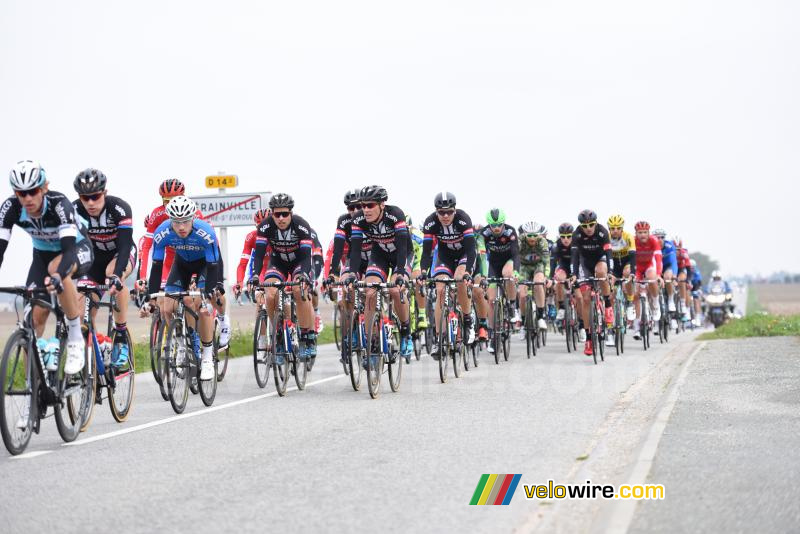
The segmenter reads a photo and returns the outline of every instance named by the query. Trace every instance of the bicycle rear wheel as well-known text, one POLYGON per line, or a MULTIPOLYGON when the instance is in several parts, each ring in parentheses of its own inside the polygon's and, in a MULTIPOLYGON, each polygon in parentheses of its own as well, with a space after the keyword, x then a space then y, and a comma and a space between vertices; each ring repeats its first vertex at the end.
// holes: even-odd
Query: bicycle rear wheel
POLYGON ((286 393, 290 370, 290 355, 286 348, 288 344, 284 338, 285 332, 283 315, 279 313, 272 322, 272 327, 270 339, 268 341, 268 362, 272 366, 275 385, 279 396, 284 396, 286 393), (282 363, 277 363, 277 358, 280 352, 282 359, 282 363))
POLYGON ((525 313, 525 326, 524 324, 525 333, 527 358, 530 359, 532 354, 535 355, 536 348, 533 337, 534 337, 533 332, 532 325, 534 325, 533 318, 532 305, 530 301, 532 297, 527 299, 525 313))
POLYGON ((340 322, 340 318, 345 314, 340 314, 339 309, 339 303, 335 301, 334 307, 332 323, 334 332, 334 338, 337 351, 341 353, 342 349, 342 340, 345 338, 339 328, 340 322))
POLYGON ((219 362, 218 357, 218 342, 215 334, 212 344, 212 359, 214 367, 214 372, 212 378, 209 380, 199 380, 199 370, 198 373, 198 380, 199 392, 201 399, 205 406, 212 406, 217 391, 219 362))
POLYGON ((300 360, 299 355, 300 348, 299 345, 299 339, 296 333, 296 325, 290 328, 292 343, 292 353, 291 357, 292 361, 292 370, 298 390, 304 390, 306 385, 308 368, 308 364, 307 360, 300 360))
POLYGON ((60 342, 59 368, 56 375, 59 383, 59 400, 63 401, 56 404, 54 408, 56 423, 59 434, 65 442, 70 442, 75 440, 84 426, 90 422, 95 400, 96 363, 93 352, 84 351, 84 367, 80 372, 73 375, 64 375, 64 367, 66 360, 66 337, 63 337, 60 342))
POLYGON ((597 311, 596 306, 594 302, 592 302, 590 307, 589 327, 591 331, 590 335, 592 343, 592 355, 595 366, 597 363, 598 343, 597 320, 597 311))
POLYGON ((464 344, 463 326, 460 317, 457 321, 457 327, 456 332, 454 332, 450 340, 455 340, 451 350, 455 377, 458 378, 461 376, 461 369, 462 365, 461 359, 462 353, 461 348, 464 344))
POLYGON ((35 373, 33 360, 34 354, 29 343, 26 339, 23 331, 16 329, 6 343, 0 364, 0 430, 4 444, 11 455, 21 454, 26 449, 32 433, 34 420, 37 416, 38 401, 32 393, 37 390, 38 379, 35 373))
POLYGON ((230 340, 227 347, 221 351, 219 349, 219 342, 220 328, 218 319, 215 319, 214 328, 214 334, 213 341, 215 349, 214 352, 214 360, 216 371, 216 381, 221 382, 224 378, 227 370, 230 351, 230 340))
POLYGON ((159 355, 161 347, 161 340, 162 324, 159 314, 154 314, 152 318, 149 330, 149 343, 151 370, 155 380, 161 386, 162 381, 160 360, 159 355))
POLYGON ((157 370, 153 374, 158 376, 157 382, 159 386, 159 390, 163 400, 168 401, 169 399, 166 381, 166 371, 167 363, 164 354, 164 347, 166 343, 166 336, 169 324, 165 321, 160 321, 158 325, 158 329, 156 333, 155 343, 155 347, 151 347, 151 351, 155 351, 155 363, 157 370))
POLYGON ((257 312, 253 335, 253 362, 255 378, 258 386, 263 389, 268 382, 271 360, 269 356, 269 348, 274 341, 274 339, 270 337, 271 333, 268 328, 266 311, 262 309, 257 312))
POLYGON ((164 374, 168 397, 174 411, 178 414, 182 413, 187 405, 190 383, 194 374, 189 360, 194 357, 192 346, 186 337, 181 320, 176 318, 170 322, 167 332, 166 344, 163 350, 163 357, 165 361, 164 374))
POLYGON ((406 358, 399 354, 400 340, 399 331, 395 328, 392 333, 392 341, 389 345, 394 352, 393 358, 394 362, 390 359, 388 363, 388 371, 390 387, 393 392, 397 392, 400 387, 402 372, 402 367, 406 358))
MULTIPOLYGON (((126 335, 128 350, 128 357, 127 361, 124 365, 117 367, 112 367, 107 374, 108 381, 109 405, 113 418, 118 422, 123 422, 128 418, 135 394, 135 364, 134 345, 131 341, 132 337, 130 330, 126 328, 126 335)), ((115 329, 112 335, 112 346, 114 346, 118 333, 115 329)))

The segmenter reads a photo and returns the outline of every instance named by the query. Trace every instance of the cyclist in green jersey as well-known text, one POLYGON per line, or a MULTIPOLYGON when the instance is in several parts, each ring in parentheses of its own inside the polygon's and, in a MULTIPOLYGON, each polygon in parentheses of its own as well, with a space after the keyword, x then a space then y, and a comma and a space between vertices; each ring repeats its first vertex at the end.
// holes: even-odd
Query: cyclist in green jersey
MULTIPOLYGON (((521 225, 520 244, 520 273, 522 280, 549 284, 548 278, 550 270, 550 251, 549 244, 545 237, 546 231, 545 227, 536 221, 531 221, 521 225)), ((544 319, 545 293, 545 286, 534 286, 533 294, 536 305, 536 322, 539 329, 546 330, 547 325, 544 319)), ((520 300, 520 309, 525 310, 528 288, 522 284, 519 288, 520 300)))
MULTIPOLYGON (((411 280, 416 280, 421 273, 420 261, 421 261, 423 242, 423 233, 413 225, 413 221, 410 216, 406 216, 406 223, 409 229, 411 235, 413 254, 413 263, 411 267, 411 280)), ((425 311, 426 302, 424 292, 419 291, 419 284, 413 284, 411 287, 414 291, 415 300, 417 305, 418 323, 419 328, 427 328, 427 317, 425 311)))

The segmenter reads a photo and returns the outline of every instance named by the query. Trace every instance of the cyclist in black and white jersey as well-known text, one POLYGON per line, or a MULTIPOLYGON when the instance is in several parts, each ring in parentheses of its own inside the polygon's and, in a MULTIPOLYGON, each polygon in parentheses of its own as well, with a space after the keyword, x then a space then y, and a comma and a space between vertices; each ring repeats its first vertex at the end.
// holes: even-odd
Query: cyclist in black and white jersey
MULTIPOLYGON (((362 209, 353 215, 348 278, 352 280, 359 271, 362 263, 361 253, 364 237, 372 242, 369 260, 365 274, 366 282, 371 283, 386 282, 391 271, 393 283, 406 284, 410 275, 409 270, 413 263, 413 248, 404 213, 399 207, 385 204, 389 197, 386 189, 378 185, 362 187, 359 197, 362 209)), ((400 288, 395 287, 389 291, 400 322, 401 352, 408 362, 413 350, 410 334, 409 304, 407 299, 400 301, 400 288)), ((375 308, 377 295, 375 289, 368 289, 366 303, 366 324, 371 324, 375 308)))
MULTIPOLYGON (((476 257, 474 231, 471 219, 462 209, 456 209, 456 198, 451 192, 440 192, 434 199, 435 212, 426 218, 422 227, 424 235, 421 262, 421 273, 418 278, 424 279, 431 266, 432 260, 433 240, 437 241, 437 257, 432 273, 433 278, 447 278, 464 279, 457 284, 458 300, 464 315, 464 329, 468 334, 470 344, 475 340, 471 314, 472 304, 465 283, 470 283, 476 257)), ((442 330, 441 317, 441 310, 445 288, 444 284, 436 284, 436 308, 434 316, 436 325, 437 340, 442 330)), ((435 342, 431 355, 437 360, 441 355, 439 344, 435 342)))
MULTIPOLYGON (((57 291, 59 301, 67 319, 68 331, 67 354, 64 370, 65 374, 74 374, 83 370, 85 344, 81 331, 79 297, 73 279, 85 275, 92 264, 93 254, 86 232, 86 227, 78 220, 73 206, 65 195, 50 190, 44 169, 34 161, 19 161, 10 173, 9 181, 15 193, 0 205, 0 265, 9 242, 13 225, 19 226, 31 236, 33 241, 33 257, 26 283, 28 287, 44 287, 51 291, 57 291)), ((32 313, 37 336, 42 336, 49 311, 41 307, 34 307, 32 313)))
POLYGON ((136 266, 137 252, 133 242, 132 215, 130 205, 119 197, 108 195, 106 190, 107 178, 100 170, 89 168, 79 173, 72 184, 80 198, 73 203, 77 214, 88 221, 88 235, 94 251, 94 260, 87 276, 90 281, 100 285, 110 284, 110 294, 115 295, 118 303, 118 310, 112 310, 116 332, 115 341, 112 353, 112 364, 122 366, 128 361, 128 346, 126 321, 129 293, 123 282, 131 273, 136 266))

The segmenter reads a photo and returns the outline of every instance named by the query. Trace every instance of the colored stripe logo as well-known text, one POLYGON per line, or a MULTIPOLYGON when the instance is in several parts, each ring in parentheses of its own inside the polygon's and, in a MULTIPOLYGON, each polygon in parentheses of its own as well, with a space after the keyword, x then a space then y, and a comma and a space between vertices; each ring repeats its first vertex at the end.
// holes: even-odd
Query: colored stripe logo
POLYGON ((522 474, 483 474, 480 479, 469 504, 472 505, 508 505, 511 501, 522 474))

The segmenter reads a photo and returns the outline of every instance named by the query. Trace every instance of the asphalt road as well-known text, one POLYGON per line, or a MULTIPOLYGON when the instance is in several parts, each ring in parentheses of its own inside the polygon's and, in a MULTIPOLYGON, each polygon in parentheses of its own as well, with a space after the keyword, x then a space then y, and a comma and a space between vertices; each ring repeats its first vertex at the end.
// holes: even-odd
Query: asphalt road
POLYGON ((186 415, 176 417, 148 374, 137 376, 137 398, 130 418, 125 424, 114 423, 106 406, 100 406, 90 429, 73 444, 63 445, 51 420, 44 421, 42 434, 33 437, 25 456, 0 458, 0 510, 5 532, 26 532, 57 528, 63 531, 152 531, 156 529, 200 532, 251 531, 281 528, 293 531, 343 531, 379 529, 389 531, 587 531, 602 525, 629 525, 633 515, 620 523, 618 512, 607 518, 611 506, 589 501, 557 502, 526 500, 521 484, 576 481, 588 476, 602 483, 620 483, 632 473, 667 399, 674 391, 684 365, 699 346, 687 332, 644 353, 629 336, 628 351, 596 366, 583 355, 566 353, 562 337, 551 335, 549 344, 535 359, 527 360, 523 344, 513 343, 511 361, 496 365, 483 353, 480 367, 441 385, 436 364, 428 357, 405 368, 401 392, 391 394, 386 383, 381 398, 372 401, 365 390, 354 392, 342 371, 334 347, 322 347, 306 391, 290 391, 286 398, 278 398, 271 383, 262 391, 255 383, 250 359, 233 361, 212 408, 203 407, 199 397, 190 397, 186 415), (510 506, 467 506, 482 473, 521 473, 523 478, 510 506))

